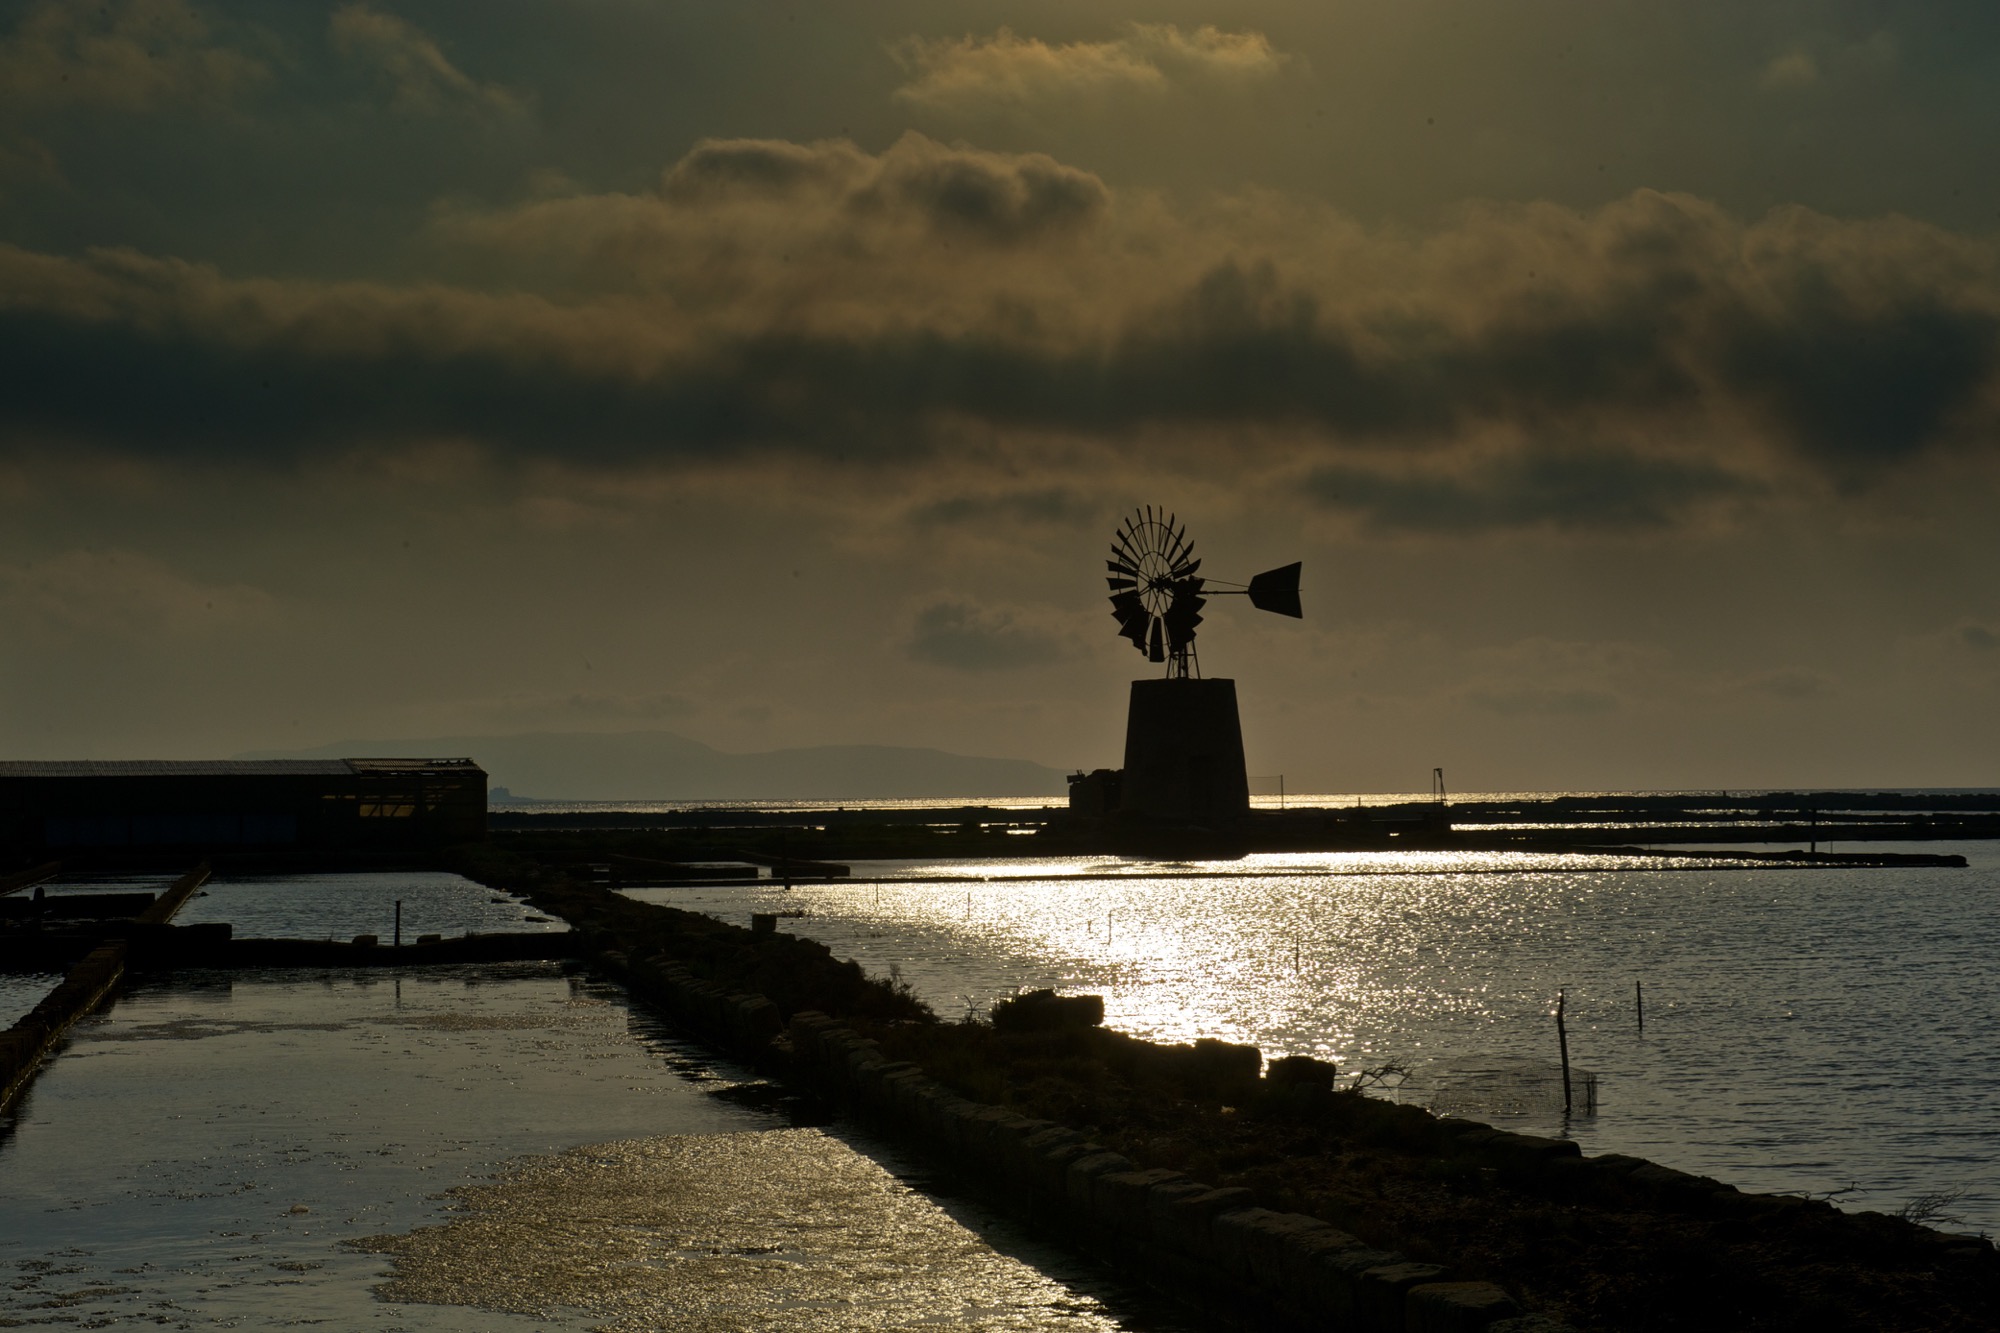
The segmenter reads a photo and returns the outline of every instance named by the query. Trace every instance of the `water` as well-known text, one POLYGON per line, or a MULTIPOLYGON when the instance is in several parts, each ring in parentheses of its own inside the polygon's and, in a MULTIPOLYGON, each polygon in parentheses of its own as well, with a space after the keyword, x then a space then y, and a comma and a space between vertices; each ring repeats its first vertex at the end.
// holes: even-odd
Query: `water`
MULTIPOLYGON (((0 1032, 5 1030, 26 1015, 63 981, 62 974, 47 972, 0 972, 0 1032)), ((136 875, 109 875, 63 876, 41 886, 50 895, 88 895, 104 893, 161 893, 178 877, 170 874, 140 874, 136 875)), ((34 892, 33 887, 16 891, 16 897, 27 897, 34 892)))
MULTIPOLYGON (((892 812, 972 809, 1022 813, 1067 810, 1066 795, 1023 797, 988 796, 852 799, 784 799, 569 801, 519 798, 492 803, 493 811, 550 815, 590 813, 677 814, 711 812, 722 817, 734 812, 774 813, 879 811, 892 812)), ((1435 791, 1415 792, 1339 793, 1281 792, 1279 777, 1250 777, 1250 805, 1259 810, 1318 808, 1332 810, 1432 802, 1437 799, 1435 791)), ((1536 803, 1564 799, 1594 800, 1665 796, 1699 796, 1799 798, 1804 792, 1735 789, 1727 792, 1612 792, 1544 791, 1457 792, 1450 795, 1451 803, 1536 803)), ((1989 788, 1867 790, 1844 794, 1950 797, 1989 794, 1989 788)), ((1716 810, 1713 823, 1726 825, 1741 822, 1742 810, 1716 810)), ((1535 826, 1583 828, 1604 827, 1603 821, 1535 826)), ((1507 828, 1512 824, 1458 824, 1462 828, 1507 828)), ((1622 827, 1649 822, 1621 817, 1615 822, 1622 827)), ((1864 812, 1864 806, 1840 813, 1864 812)), ((1660 821, 1661 828, 1678 826, 1660 821)))
POLYGON ((396 872, 229 878, 212 879, 174 918, 177 925, 230 921, 238 938, 293 938, 346 940, 360 934, 373 934, 390 941, 400 900, 403 940, 411 943, 421 934, 557 931, 568 929, 564 923, 539 915, 512 894, 487 888, 449 872, 396 872))
POLYGON ((26 1015, 61 982, 62 978, 59 974, 39 972, 0 973, 0 1030, 5 1030, 26 1015))
MULTIPOLYGON (((186 973, 140 985, 82 1023, 0 1130, 0 1326, 73 1327, 145 1322, 184 1329, 310 1324, 390 1330, 893 1328, 1080 1330, 1180 1327, 1157 1310, 970 1205, 936 1201, 914 1187, 908 1164, 865 1140, 789 1123, 777 1090, 692 1048, 629 1007, 623 992, 544 963, 479 967, 186 973)), ((294 937, 350 933, 391 894, 426 902, 445 930, 484 925, 520 904, 452 877, 361 876, 221 885, 204 901, 208 917, 256 915, 260 933, 294 937)))
MULTIPOLYGON (((237 938, 347 939, 370 933, 385 941, 393 939, 397 902, 401 901, 403 938, 407 943, 428 932, 454 936, 470 932, 566 931, 566 924, 540 915, 515 896, 447 872, 401 871, 397 872, 225 878, 213 879, 175 915, 175 925, 229 921, 237 938)), ((163 892, 176 880, 175 874, 69 876, 48 885, 51 894, 163 892)), ((0 974, 0 1030, 27 1013, 61 981, 60 975, 41 973, 0 974)))
POLYGON ((705 910, 741 922, 751 910, 806 909, 807 919, 786 923, 882 975, 894 970, 948 1019, 979 1010, 1018 988, 1046 986, 1105 995, 1108 1025, 1169 1042, 1211 1036, 1335 1060, 1348 1074, 1400 1064, 1434 1089, 1495 1062, 1551 1069, 1558 1053, 1552 1015, 1558 988, 1565 990, 1572 1060, 1601 1078, 1598 1114, 1564 1119, 1558 1101, 1506 1116, 1507 1105, 1458 1105, 1531 1132, 1569 1134, 1588 1152, 1628 1152, 1754 1190, 1835 1193, 1844 1206, 1893 1210, 1921 1192, 1964 1189, 1951 1213, 1972 1229, 2000 1230, 2000 1064, 1990 1059, 1990 1034, 2000 1027, 2000 847, 1981 843, 1924 848, 1965 853, 1972 869, 1679 868, 1604 869, 1589 859, 1528 861, 1465 853, 1345 853, 1164 866, 1089 858, 1044 862, 857 863, 852 884, 631 890, 632 896, 705 910), (1637 1027, 1634 983, 1644 984, 1645 1029, 1637 1027))

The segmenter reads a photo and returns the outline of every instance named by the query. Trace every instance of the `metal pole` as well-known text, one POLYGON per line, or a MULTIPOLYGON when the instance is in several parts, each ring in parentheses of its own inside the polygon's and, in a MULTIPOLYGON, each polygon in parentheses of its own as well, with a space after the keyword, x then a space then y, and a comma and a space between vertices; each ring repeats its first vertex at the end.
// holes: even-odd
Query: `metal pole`
POLYGON ((1566 1117, 1571 1113, 1572 1105, 1571 1075, 1564 1017, 1565 1003, 1565 992, 1559 989, 1556 1023, 1559 1042, 1564 1096, 1564 1113, 1566 1117))
POLYGON ((395 947, 400 947, 402 904, 401 900, 395 900, 394 911, 393 943, 395 947))

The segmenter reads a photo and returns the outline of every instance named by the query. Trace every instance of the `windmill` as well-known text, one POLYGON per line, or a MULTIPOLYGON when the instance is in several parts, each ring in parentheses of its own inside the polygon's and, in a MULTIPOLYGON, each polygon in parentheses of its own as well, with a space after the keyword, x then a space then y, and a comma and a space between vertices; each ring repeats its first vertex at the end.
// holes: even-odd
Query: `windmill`
POLYGON ((1112 612, 1121 634, 1152 662, 1166 664, 1168 678, 1199 677, 1198 659, 1192 646, 1208 597, 1245 594, 1258 609, 1296 618, 1302 617, 1299 595, 1300 562, 1256 574, 1246 586, 1201 577, 1201 562, 1176 515, 1148 505, 1124 519, 1111 544, 1111 557, 1106 564, 1112 612))
POLYGON ((1258 610, 1301 618, 1298 562, 1256 575, 1246 586, 1205 577, 1185 528, 1174 513, 1146 505, 1124 519, 1114 537, 1106 567, 1113 616, 1122 635, 1151 662, 1165 664, 1165 678, 1132 681, 1123 769, 1080 774, 1072 782, 1072 807, 1214 830, 1228 829, 1249 813, 1248 787, 1234 679, 1201 678, 1193 641, 1210 597, 1245 595, 1258 610))

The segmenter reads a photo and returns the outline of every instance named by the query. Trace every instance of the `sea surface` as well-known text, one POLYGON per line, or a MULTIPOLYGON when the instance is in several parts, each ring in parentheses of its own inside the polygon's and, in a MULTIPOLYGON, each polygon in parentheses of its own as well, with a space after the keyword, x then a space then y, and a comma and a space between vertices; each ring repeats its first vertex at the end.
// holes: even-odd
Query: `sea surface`
POLYGON ((2000 843, 1894 844, 1894 850, 1962 852, 1970 869, 1725 868, 1696 854, 1667 861, 1511 853, 1386 852, 1255 856, 1227 862, 1158 863, 1116 858, 854 863, 852 881, 787 889, 768 880, 723 888, 630 889, 631 895, 746 922, 751 911, 803 911, 784 927, 820 940, 879 975, 900 977, 947 1019, 979 1015, 1000 997, 1038 986, 1105 996, 1108 1025, 1160 1041, 1215 1037, 1330 1060, 1377 1092, 1533 1132, 1571 1136, 1589 1153, 1627 1152, 1753 1190, 1822 1195, 1849 1209, 1921 1210, 1946 1227, 2000 1232, 2000 1062, 1991 1055, 2000 1002, 2000 843), (1564 1110, 1556 1011, 1560 997, 1572 1071, 1570 1112, 1564 1110))
MULTIPOLYGON (((957 797, 813 799, 749 799, 566 801, 514 797, 492 803, 492 811, 544 815, 581 814, 659 814, 714 813, 721 824, 732 811, 757 813, 960 810, 1031 813, 1068 809, 1066 795, 999 797, 970 795, 957 797)), ((1278 778, 1251 777, 1250 804, 1256 810, 1315 809, 1335 810, 1431 802, 1438 799, 1437 792, 1317 793, 1283 792, 1278 778)), ((1746 796, 1798 797, 1801 793, 1732 788, 1725 792, 1662 792, 1510 791, 1450 793, 1451 803, 1542 803, 1563 798, 1592 799, 1669 796, 1742 798, 1746 796)), ((1690 823, 1729 825, 1744 821, 1741 809, 1717 808, 1712 819, 1661 821, 1619 817, 1617 827, 1629 827, 1655 823, 1662 827, 1683 827, 1690 823)), ((1987 788, 1872 789, 1861 794, 1946 797, 1989 792, 1987 788)), ((1603 823, 1547 824, 1535 821, 1535 827, 1601 827, 1603 823)), ((1460 828, 1500 828, 1512 825, 1457 823, 1460 828)))
MULTIPOLYGON (((970 1204, 932 1194, 923 1175, 889 1148, 839 1128, 796 1123, 780 1090, 689 1045, 633 1007, 621 989, 549 963, 474 967, 181 973, 142 982, 78 1026, 0 1130, 0 1327, 320 1328, 402 1330, 952 1330, 1179 1331, 1184 1322, 970 1204)), ((512 897, 448 875, 366 875, 215 883, 183 918, 252 921, 256 934, 312 938, 381 932, 399 899, 408 931, 551 927, 512 897)))

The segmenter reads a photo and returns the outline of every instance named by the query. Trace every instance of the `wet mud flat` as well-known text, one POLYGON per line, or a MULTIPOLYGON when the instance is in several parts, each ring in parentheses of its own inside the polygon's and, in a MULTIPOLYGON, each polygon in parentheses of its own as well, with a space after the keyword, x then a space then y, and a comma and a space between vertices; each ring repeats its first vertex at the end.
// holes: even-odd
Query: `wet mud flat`
POLYGON ((180 974, 145 979, 69 1031, 66 1044, 0 1130, 0 1326, 76 1328, 140 1322, 170 1328, 317 1326, 414 1330, 681 1327, 900 1327, 915 1324, 1011 1329, 1155 1327, 1121 1312, 1118 1294, 1072 1263, 1075 1281, 1049 1275, 1062 1256, 1014 1258, 1016 1231, 964 1208, 953 1214, 835 1135, 795 1125, 783 1092, 691 1046, 628 1003, 621 989, 550 963, 403 970, 180 974), (1005 1254, 979 1237, 981 1227, 1002 1238, 1005 1254), (933 1266, 957 1285, 929 1285, 933 1266))

